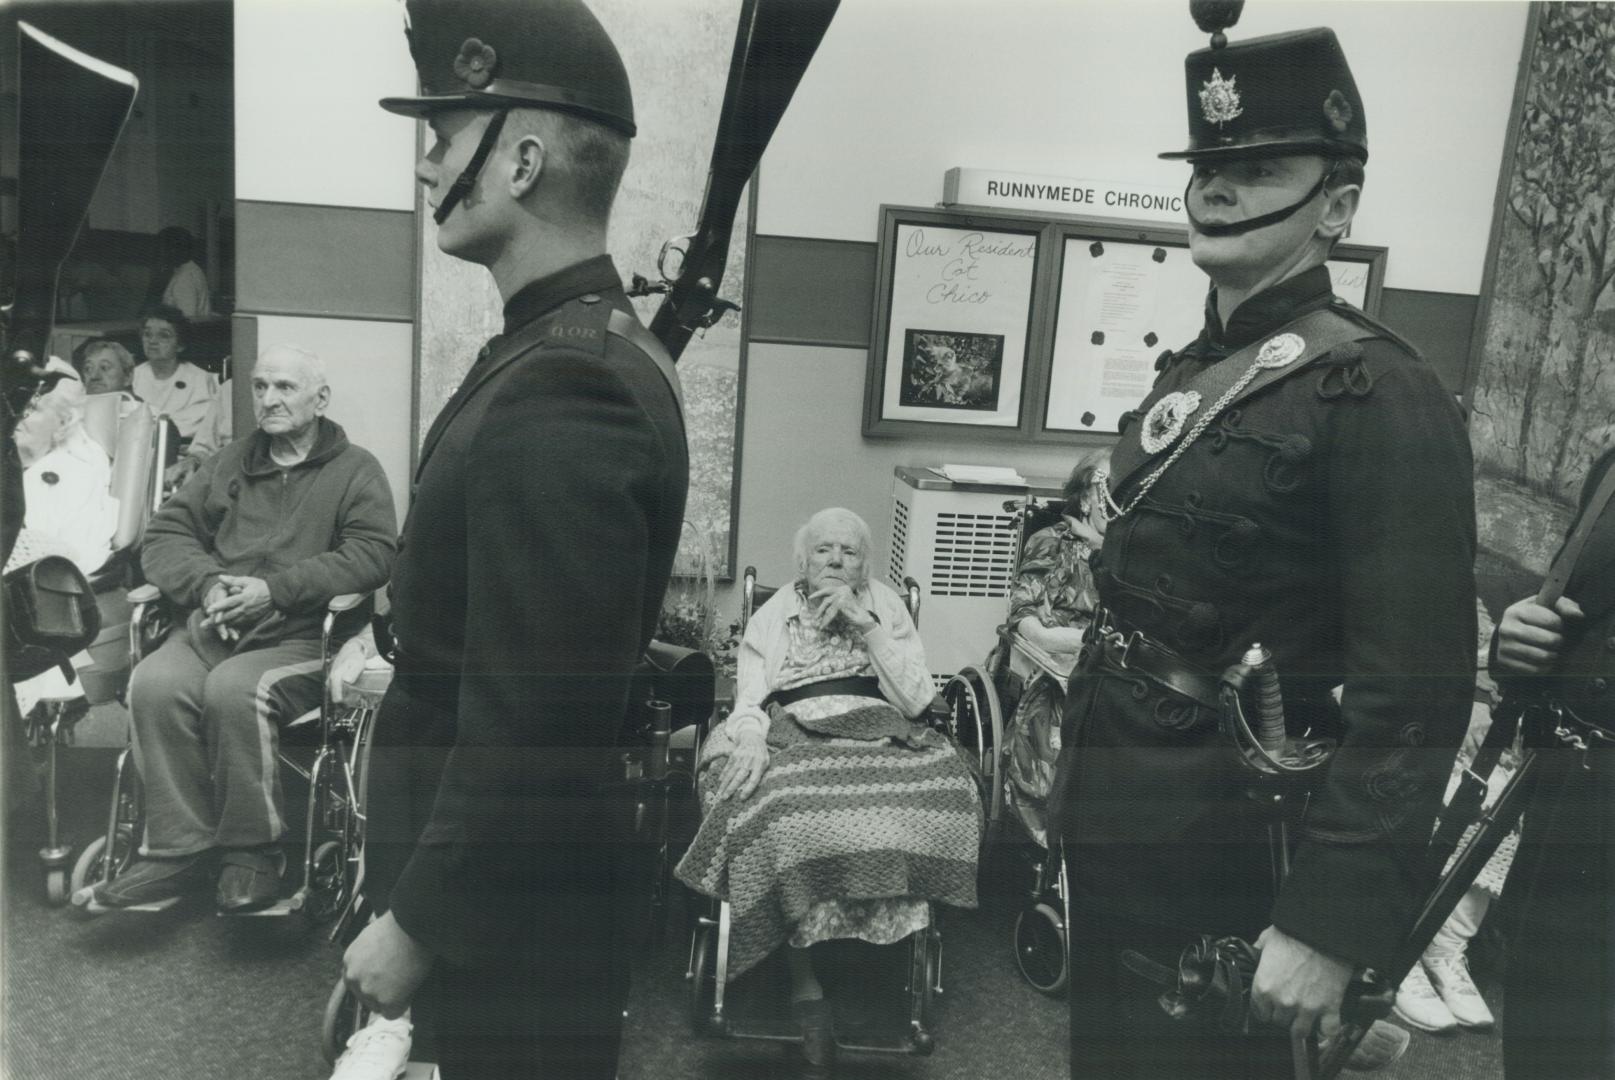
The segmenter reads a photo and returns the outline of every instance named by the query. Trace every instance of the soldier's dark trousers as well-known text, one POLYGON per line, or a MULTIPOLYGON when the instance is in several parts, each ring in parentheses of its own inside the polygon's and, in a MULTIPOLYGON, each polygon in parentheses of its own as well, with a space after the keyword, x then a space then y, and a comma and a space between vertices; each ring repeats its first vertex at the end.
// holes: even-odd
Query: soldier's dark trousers
POLYGON ((1584 756, 1569 750, 1545 751, 1539 761, 1542 770, 1537 795, 1525 808, 1520 846, 1504 894, 1504 905, 1517 917, 1508 924, 1509 950, 1504 1000, 1504 1073, 1507 1080, 1579 1080, 1615 1078, 1615 750, 1606 749, 1584 756))
MULTIPOLYGON (((476 959, 455 963, 440 955, 413 1000, 415 1018, 434 1034, 430 1052, 445 1080, 614 1080, 629 974, 615 887, 620 844, 524 841, 541 823, 514 807, 509 818, 510 834, 466 848, 466 907, 436 917, 468 920, 477 926, 433 926, 450 941, 482 941, 476 959), (531 885, 495 897, 488 879, 498 879, 531 874, 531 885)), ((378 910, 386 910, 390 892, 411 857, 418 834, 440 792, 437 784, 454 730, 451 681, 417 677, 400 668, 378 715, 367 785, 366 892, 378 910)), ((602 802, 599 814, 606 821, 610 810, 602 802)))
POLYGON ((563 973, 538 967, 522 970, 487 971, 459 968, 439 962, 414 999, 418 1015, 429 1017, 435 1036, 436 1062, 444 1080, 612 1080, 616 1077, 623 1004, 626 998, 626 976, 599 964, 575 967, 563 973))
POLYGON ((1071 914, 1069 999, 1070 1005, 1071 1074, 1074 1080, 1103 1077, 1107 1080, 1289 1080, 1294 1075, 1288 1040, 1284 1034, 1222 1035, 1168 1017, 1157 1001, 1164 988, 1135 974, 1120 962, 1122 951, 1132 949, 1176 971, 1177 959, 1191 936, 1180 930, 1149 926, 1096 911, 1074 907, 1071 914))

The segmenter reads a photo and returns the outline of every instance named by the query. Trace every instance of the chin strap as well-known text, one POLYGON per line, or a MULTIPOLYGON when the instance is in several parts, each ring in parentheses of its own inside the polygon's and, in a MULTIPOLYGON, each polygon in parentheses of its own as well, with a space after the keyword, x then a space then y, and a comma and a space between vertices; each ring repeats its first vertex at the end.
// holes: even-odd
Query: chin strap
POLYGON ((494 113, 484 131, 471 159, 454 182, 434 213, 434 222, 441 226, 453 210, 470 191, 497 141, 508 114, 509 109, 500 109, 494 113))
POLYGON ((1194 215, 1189 200, 1189 191, 1193 183, 1193 177, 1185 188, 1184 203, 1189 222, 1196 232, 1209 237, 1238 235, 1286 220, 1311 202, 1324 189, 1334 172, 1331 168, 1325 172, 1304 197, 1290 206, 1260 216, 1229 224, 1206 224, 1194 215))

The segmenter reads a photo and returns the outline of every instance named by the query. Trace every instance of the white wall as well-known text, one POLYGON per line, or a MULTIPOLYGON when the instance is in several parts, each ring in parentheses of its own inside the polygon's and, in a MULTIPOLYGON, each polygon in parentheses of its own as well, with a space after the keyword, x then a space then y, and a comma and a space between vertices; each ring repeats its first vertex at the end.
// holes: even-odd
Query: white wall
POLYGON ((395 0, 235 0, 236 123, 236 195, 238 199, 408 210, 415 208, 413 169, 416 123, 381 111, 376 103, 383 96, 415 93, 416 77, 404 35, 403 5, 395 0))
MULTIPOLYGON (((1207 43, 1181 3, 1096 0, 844 0, 763 162, 758 232, 873 242, 881 203, 929 205, 940 200, 943 172, 956 165, 1181 187, 1188 177, 1183 163, 1159 161, 1155 154, 1186 145, 1183 56, 1207 43)), ((1326 24, 1336 29, 1364 99, 1370 144, 1369 179, 1352 239, 1389 248, 1388 287, 1474 294, 1479 290, 1498 171, 1528 10, 1523 2, 1352 2, 1248 4, 1232 39, 1326 24)))
MULTIPOLYGON (((236 198, 242 200, 414 211, 416 122, 384 112, 375 104, 383 95, 415 93, 416 78, 403 33, 402 5, 393 0, 235 0, 236 198)), ((414 393, 414 323, 292 316, 241 309, 236 314, 257 317, 259 348, 291 341, 322 356, 334 390, 330 416, 343 425, 352 441, 377 455, 390 481, 401 520, 408 500, 411 455, 410 423, 414 393)), ((374 259, 411 259, 413 251, 373 252, 374 259)), ((257 253, 241 248, 236 258, 250 261, 257 253)))

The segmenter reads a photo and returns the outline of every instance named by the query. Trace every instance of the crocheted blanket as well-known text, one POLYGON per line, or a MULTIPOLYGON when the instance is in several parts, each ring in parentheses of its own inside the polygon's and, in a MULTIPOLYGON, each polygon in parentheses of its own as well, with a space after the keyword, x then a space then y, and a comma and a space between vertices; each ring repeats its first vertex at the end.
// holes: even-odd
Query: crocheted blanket
POLYGON ((703 748, 698 781, 706 817, 676 872, 691 889, 731 903, 730 978, 737 977, 786 942, 792 928, 815 904, 835 900, 916 897, 961 907, 976 907, 976 867, 982 815, 976 786, 958 750, 939 734, 906 718, 882 701, 819 720, 804 720, 778 706, 770 707, 769 766, 757 790, 745 801, 712 799, 723 765, 735 746, 720 728, 703 748))

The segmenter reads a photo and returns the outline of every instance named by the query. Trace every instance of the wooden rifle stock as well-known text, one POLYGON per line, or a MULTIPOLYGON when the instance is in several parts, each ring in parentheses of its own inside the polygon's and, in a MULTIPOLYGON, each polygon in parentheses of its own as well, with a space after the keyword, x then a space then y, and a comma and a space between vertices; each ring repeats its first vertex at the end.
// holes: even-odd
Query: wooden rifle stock
POLYGON ((696 232, 687 239, 681 266, 671 276, 663 269, 666 296, 649 326, 676 362, 695 330, 707 328, 737 305, 719 298, 739 201, 837 8, 839 0, 743 0, 726 90, 714 143, 705 196, 696 232))

